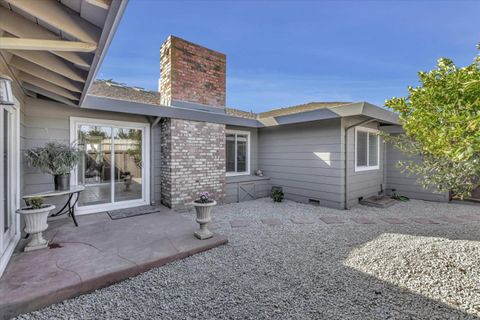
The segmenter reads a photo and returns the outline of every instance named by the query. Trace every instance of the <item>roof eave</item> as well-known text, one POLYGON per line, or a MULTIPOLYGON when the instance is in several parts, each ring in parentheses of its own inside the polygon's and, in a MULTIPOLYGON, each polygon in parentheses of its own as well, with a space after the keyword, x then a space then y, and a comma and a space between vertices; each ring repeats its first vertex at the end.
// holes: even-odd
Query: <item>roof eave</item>
POLYGON ((112 1, 109 10, 97 48, 82 92, 79 102, 79 106, 82 107, 86 99, 89 90, 104 59, 118 27, 129 0, 120 0, 118 1, 112 1))
POLYGON ((81 108, 131 114, 142 115, 152 117, 162 117, 209 122, 256 128, 264 126, 257 120, 232 116, 224 113, 212 112, 172 106, 157 105, 110 98, 90 95, 87 96, 81 108))

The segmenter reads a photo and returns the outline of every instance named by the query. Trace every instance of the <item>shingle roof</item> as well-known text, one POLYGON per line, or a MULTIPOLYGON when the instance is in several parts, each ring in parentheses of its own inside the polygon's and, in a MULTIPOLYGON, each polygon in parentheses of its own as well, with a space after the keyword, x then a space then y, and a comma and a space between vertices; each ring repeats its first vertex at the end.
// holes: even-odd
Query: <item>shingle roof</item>
POLYGON ((96 80, 92 85, 89 90, 89 94, 96 96, 108 97, 128 101, 141 102, 149 104, 160 104, 160 93, 153 91, 147 91, 140 88, 130 87, 110 81, 104 80, 96 80))

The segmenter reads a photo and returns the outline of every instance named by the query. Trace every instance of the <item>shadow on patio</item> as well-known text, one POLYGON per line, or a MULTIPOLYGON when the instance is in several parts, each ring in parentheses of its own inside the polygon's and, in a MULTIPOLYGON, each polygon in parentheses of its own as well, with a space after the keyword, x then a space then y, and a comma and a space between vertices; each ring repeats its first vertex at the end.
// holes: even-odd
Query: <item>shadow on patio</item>
POLYGON ((49 222, 49 228, 45 233, 45 238, 50 240, 50 248, 31 252, 22 252, 26 240, 20 242, 0 282, 0 318, 6 318, 40 308, 111 284, 128 278, 150 269, 227 243, 227 238, 217 235, 210 239, 201 241, 193 237, 193 231, 198 227, 193 218, 188 219, 164 207, 160 207, 160 212, 118 220, 111 220, 107 213, 103 213, 78 217, 79 227, 75 227, 71 219, 60 219, 49 222))

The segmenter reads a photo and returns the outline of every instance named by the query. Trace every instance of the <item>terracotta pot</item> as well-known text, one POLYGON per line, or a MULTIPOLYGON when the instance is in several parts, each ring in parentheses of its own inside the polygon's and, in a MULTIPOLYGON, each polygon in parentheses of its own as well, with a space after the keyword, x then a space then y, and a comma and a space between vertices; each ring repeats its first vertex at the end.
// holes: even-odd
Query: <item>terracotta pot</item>
POLYGON ((207 203, 203 203, 193 202, 193 206, 195 207, 196 213, 196 221, 200 226, 199 230, 195 231, 194 235, 201 240, 208 239, 213 237, 213 233, 208 229, 208 224, 211 220, 211 211, 217 203, 213 200, 212 202, 207 203))
POLYGON ((44 239, 42 233, 44 231, 48 228, 47 219, 49 214, 51 210, 55 209, 55 205, 44 205, 44 207, 37 209, 32 209, 29 207, 22 208, 17 210, 16 212, 24 216, 25 221, 26 225, 24 231, 30 235, 31 239, 29 243, 25 247, 24 251, 30 251, 45 248, 48 246, 48 240, 44 239))

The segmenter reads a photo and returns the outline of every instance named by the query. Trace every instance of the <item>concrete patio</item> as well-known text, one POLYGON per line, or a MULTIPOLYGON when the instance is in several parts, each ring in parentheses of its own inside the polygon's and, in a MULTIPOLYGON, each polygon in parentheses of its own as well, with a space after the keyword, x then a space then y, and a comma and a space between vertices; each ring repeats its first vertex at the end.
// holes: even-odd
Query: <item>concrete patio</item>
POLYGON ((227 239, 219 235, 204 241, 197 240, 192 233, 197 227, 193 215, 189 218, 175 213, 165 207, 160 207, 160 212, 118 220, 113 220, 105 213, 78 217, 79 227, 75 227, 71 219, 62 219, 49 222, 49 228, 45 234, 46 238, 50 240, 50 248, 31 252, 22 252, 26 239, 20 242, 0 282, 0 319, 6 319, 16 315, 41 308, 60 301, 92 291, 131 277, 150 269, 227 243, 227 239))

